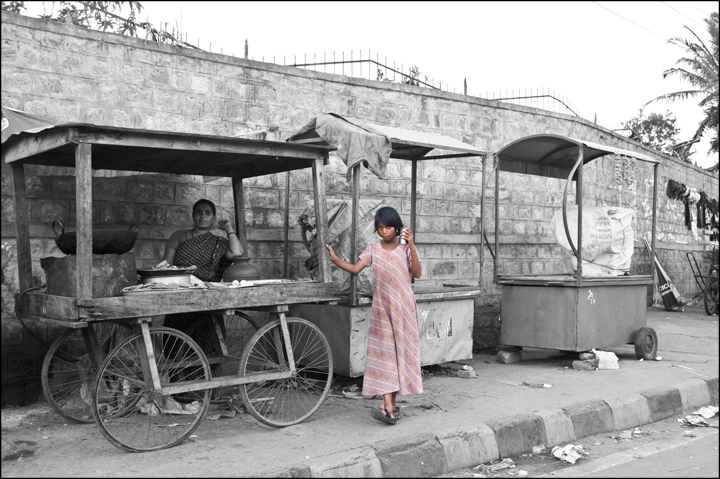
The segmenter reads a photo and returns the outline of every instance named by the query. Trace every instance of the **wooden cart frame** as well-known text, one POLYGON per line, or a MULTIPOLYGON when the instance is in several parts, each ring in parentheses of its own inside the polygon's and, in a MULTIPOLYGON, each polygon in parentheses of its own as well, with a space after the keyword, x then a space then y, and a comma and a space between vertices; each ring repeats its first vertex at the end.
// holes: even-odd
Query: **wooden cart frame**
MULTIPOLYGON (((332 374, 332 359, 326 339, 318 328, 302 319, 285 317, 289 304, 338 301, 330 282, 329 260, 323 252, 327 234, 327 212, 325 195, 324 168, 331 148, 268 141, 65 123, 33 133, 24 132, 9 138, 2 146, 3 161, 12 167, 20 294, 16 295, 16 311, 21 317, 81 330, 89 356, 98 369, 93 385, 93 417, 107 439, 119 448, 130 451, 155 450, 179 444, 197 427, 207 408, 211 389, 226 385, 285 384, 274 392, 281 395, 288 388, 310 396, 311 402, 300 410, 279 414, 265 405, 270 401, 263 397, 259 408, 242 387, 244 405, 257 419, 275 426, 295 424, 313 414, 329 390, 332 374), (104 169, 139 172, 232 177, 236 223, 243 248, 247 251, 242 179, 311 167, 318 236, 320 282, 294 282, 228 290, 185 291, 173 293, 172 300, 157 293, 128 297, 92 298, 92 169, 104 169), (76 186, 77 250, 76 297, 55 296, 33 290, 30 242, 29 206, 25 186, 25 165, 44 165, 75 168, 76 186), (211 379, 210 360, 193 339, 181 332, 167 328, 149 327, 153 316, 176 313, 234 311, 238 309, 264 310, 276 314, 279 318, 264 326, 252 337, 242 356, 239 374, 211 379), (133 324, 134 334, 125 338, 105 357, 93 327, 109 323, 133 324), (185 425, 159 424, 162 418, 178 412, 163 413, 162 408, 185 403, 167 399, 194 393, 193 407, 180 413, 194 419, 185 425), (316 387, 318 379, 299 378, 299 369, 307 369, 303 361, 314 363, 319 356, 322 360, 322 387, 316 387), (132 420, 161 433, 139 439, 127 435, 132 420), (273 351, 272 357, 263 358, 260 366, 250 367, 255 346, 273 351), (108 391, 113 387, 125 406, 111 406, 108 391), (310 340, 314 347, 310 355, 304 348, 310 340), (125 362, 132 355, 136 360, 133 367, 125 362), (303 392, 297 388, 301 379, 306 382, 303 392), (170 370, 181 375, 173 379, 168 376, 170 370), (151 408, 162 403, 161 414, 151 408)), ((220 359, 227 354, 222 325, 215 314, 213 320, 220 359)), ((288 210, 288 183, 286 187, 285 268, 287 272, 288 210)))

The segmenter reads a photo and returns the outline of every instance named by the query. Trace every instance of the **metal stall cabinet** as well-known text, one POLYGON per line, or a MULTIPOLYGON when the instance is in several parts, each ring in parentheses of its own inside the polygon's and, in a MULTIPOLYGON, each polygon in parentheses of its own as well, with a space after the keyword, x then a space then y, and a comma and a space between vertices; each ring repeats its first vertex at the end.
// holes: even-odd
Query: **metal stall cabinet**
MULTIPOLYGON (((392 158, 411 162, 410 228, 414 233, 417 244, 422 244, 424 231, 416 232, 418 169, 418 162, 461 157, 481 157, 484 177, 486 151, 447 136, 373 124, 335 114, 324 114, 315 118, 288 138, 288 142, 335 147, 352 172, 352 241, 349 262, 355 262, 360 253, 357 243, 357 230, 367 225, 359 225, 360 177, 362 163, 372 171, 382 170, 380 163, 392 158)), ((421 365, 429 365, 472 358, 472 335, 476 297, 480 296, 482 290, 480 284, 458 285, 435 284, 431 281, 421 281, 413 284, 419 317, 421 365)), ((368 327, 373 297, 359 294, 355 276, 351 279, 349 292, 338 305, 305 304, 292 306, 291 313, 308 318, 322 329, 330 340, 336 372, 356 378, 364 373, 368 327)), ((481 204, 484 200, 484 182, 481 204)), ((479 266, 482 272, 482 255, 479 266)))
POLYGON ((563 223, 569 244, 577 261, 576 273, 553 275, 499 275, 497 260, 494 266, 494 282, 502 286, 501 345, 579 352, 615 345, 634 343, 637 358, 654 359, 657 349, 657 336, 654 330, 646 327, 647 292, 654 279, 651 275, 601 276, 583 275, 582 243, 583 179, 583 166, 589 162, 609 154, 615 154, 651 163, 654 169, 653 186, 651 258, 655 250, 658 161, 642 154, 612 147, 555 135, 542 134, 525 137, 507 145, 494 155, 495 181, 495 252, 500 245, 499 178, 500 171, 567 179, 562 200, 563 223), (573 242, 568 225, 567 212, 568 194, 572 180, 576 181, 576 202, 578 210, 577 245, 573 242))

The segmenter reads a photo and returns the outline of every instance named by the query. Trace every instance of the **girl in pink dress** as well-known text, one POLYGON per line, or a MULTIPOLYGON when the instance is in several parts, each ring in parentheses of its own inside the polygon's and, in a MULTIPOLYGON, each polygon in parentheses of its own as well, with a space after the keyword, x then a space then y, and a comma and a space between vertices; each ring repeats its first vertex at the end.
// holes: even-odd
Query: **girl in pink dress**
POLYGON ((373 408, 372 417, 388 424, 395 424, 399 416, 399 410, 396 406, 396 394, 418 394, 423 393, 419 349, 419 327, 415 297, 411 287, 411 275, 419 279, 422 271, 412 233, 409 229, 404 229, 399 215, 393 207, 382 207, 375 214, 375 228, 381 239, 369 244, 356 264, 350 264, 337 257, 331 246, 327 245, 331 260, 342 269, 352 274, 357 274, 367 266, 372 265, 375 284, 369 330, 365 372, 363 382, 363 395, 383 395, 384 403, 380 408, 373 408), (406 240, 407 244, 400 244, 400 239, 406 240))

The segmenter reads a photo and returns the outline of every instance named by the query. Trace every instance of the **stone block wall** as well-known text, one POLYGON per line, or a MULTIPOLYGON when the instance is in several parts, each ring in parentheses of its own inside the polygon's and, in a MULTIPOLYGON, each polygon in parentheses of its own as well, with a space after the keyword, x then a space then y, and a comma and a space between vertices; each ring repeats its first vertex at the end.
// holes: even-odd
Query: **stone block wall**
MULTIPOLYGON (((688 251, 705 258, 710 248, 703 236, 685 228, 680 206, 665 196, 665 184, 669 178, 717 195, 719 177, 645 147, 585 120, 561 114, 408 85, 363 80, 175 47, 2 12, 2 105, 62 120, 126 127, 229 136, 264 130, 269 140, 282 140, 319 113, 332 112, 390 126, 447 135, 492 152, 519 138, 537 133, 554 133, 645 153, 661 160, 658 217, 659 258, 682 293, 690 296, 696 287, 685 256, 688 251)), ((420 282, 477 284, 480 277, 480 206, 483 179, 481 158, 422 161, 419 165, 417 242, 424 269, 420 282)), ((100 227, 140 227, 135 250, 139 268, 161 260, 165 241, 175 229, 189 227, 191 203, 204 196, 214 201, 223 215, 234 217, 231 186, 228 179, 94 171, 93 220, 100 227)), ((560 209, 565 181, 504 173, 500 174, 499 204, 501 246, 497 252, 501 273, 548 274, 570 271, 569 254, 556 245, 549 220, 560 209)), ((13 295, 19 291, 14 257, 5 271, 2 293, 2 342, 3 404, 27 400, 39 392, 38 373, 44 352, 59 330, 34 323, 23 328, 15 317, 13 295)), ((636 209, 635 238, 649 237, 652 202, 652 167, 609 154, 585 167, 584 205, 617 205, 636 209)), ((39 258, 59 254, 50 223, 57 218, 73 231, 75 218, 73 169, 27 166, 35 283, 45 281, 39 258)), ((282 274, 285 173, 245 181, 249 254, 267 278, 282 274)), ((410 163, 392 159, 383 180, 363 170, 360 184, 362 197, 382 198, 410 222, 410 163)), ((486 247, 482 275, 484 295, 476 300, 473 338, 477 348, 496 346, 499 339, 500 289, 492 283, 492 259, 486 247)), ((310 255, 301 242, 296 219, 312 201, 312 183, 308 170, 290 173, 290 277, 309 277, 303 262, 310 255)), ((14 245, 14 213, 9 167, 2 165, 2 240, 14 245)), ((350 189, 341 160, 332 154, 325 179, 329 199, 350 199, 350 189)), ((488 238, 494 249, 495 179, 488 160, 485 217, 488 238)), ((632 273, 650 273, 650 262, 642 244, 636 244, 632 273)), ((574 185, 569 198, 575 201, 574 185)))

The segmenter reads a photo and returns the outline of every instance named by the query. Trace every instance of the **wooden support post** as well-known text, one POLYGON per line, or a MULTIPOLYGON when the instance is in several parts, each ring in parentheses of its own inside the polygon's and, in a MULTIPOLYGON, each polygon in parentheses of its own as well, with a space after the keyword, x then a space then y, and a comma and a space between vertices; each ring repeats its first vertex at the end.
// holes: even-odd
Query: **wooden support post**
POLYGON ((248 255, 247 232, 245 222, 245 212, 244 199, 243 178, 238 171, 233 174, 232 182, 235 210, 235 219, 238 236, 242 246, 243 250, 242 256, 247 257, 248 255))
MULTIPOLYGON (((142 367, 146 380, 149 375, 151 377, 154 390, 158 391, 162 388, 155 354, 154 347, 150 333, 150 323, 144 322, 140 325, 141 327, 144 346, 139 352, 142 367)), ((162 350, 158 353, 162 354, 162 350)))
POLYGON ((76 251, 77 270, 76 283, 76 297, 83 300, 92 299, 92 255, 93 251, 92 238, 92 165, 91 161, 92 147, 90 143, 78 143, 76 147, 75 163, 76 173, 76 240, 77 244, 76 251))
POLYGON ((96 368, 100 367, 104 358, 99 345, 92 321, 87 323, 87 327, 81 329, 82 334, 88 351, 90 352, 89 357, 95 364, 96 368))
POLYGON ((289 199, 290 191, 290 171, 287 171, 286 174, 285 197, 285 212, 284 245, 283 270, 283 278, 288 278, 288 274, 289 236, 289 209, 290 203, 289 199))
MULTIPOLYGON (((346 260, 353 265, 358 255, 357 248, 357 233, 358 221, 359 199, 359 194, 360 166, 360 162, 352 168, 352 189, 351 234, 351 244, 350 257, 346 260)), ((351 275, 350 280, 350 306, 355 307, 358 303, 358 295, 356 279, 356 275, 351 275)))
POLYGON ((324 159, 315 159, 312 166, 313 178, 314 200, 316 224, 316 240, 319 269, 320 281, 324 283, 329 283, 332 281, 330 267, 329 255, 325 246, 328 241, 328 226, 327 207, 324 176, 324 159))
POLYGON ((12 163, 12 171, 14 194, 14 205, 16 232, 17 263, 18 271, 20 293, 32 287, 33 280, 32 275, 32 259, 30 246, 29 217, 29 206, 26 194, 24 168, 23 164, 18 161, 12 163))

